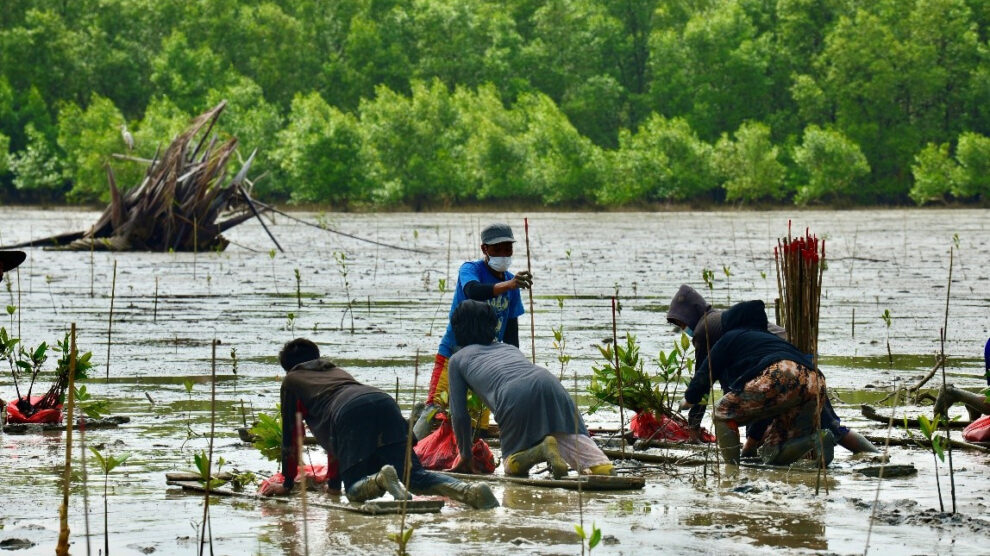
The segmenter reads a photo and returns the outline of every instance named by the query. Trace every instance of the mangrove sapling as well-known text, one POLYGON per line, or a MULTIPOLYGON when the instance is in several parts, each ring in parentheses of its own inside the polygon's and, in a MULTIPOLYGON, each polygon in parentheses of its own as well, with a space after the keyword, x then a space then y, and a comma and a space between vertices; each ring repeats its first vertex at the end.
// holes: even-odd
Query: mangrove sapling
POLYGON ((346 253, 334 251, 333 257, 337 265, 337 270, 341 277, 343 282, 347 302, 347 306, 344 313, 341 318, 340 330, 343 330, 344 316, 349 313, 351 322, 350 332, 354 335, 354 319, 351 296, 349 290, 349 282, 348 277, 349 271, 346 253))
POLYGON ((285 328, 290 331, 290 336, 294 336, 294 326, 296 317, 296 313, 290 312, 287 315, 287 320, 285 328))
POLYGON ((731 294, 730 279, 733 275, 729 266, 723 265, 723 272, 726 278, 727 300, 727 304, 731 306, 731 294))
POLYGON ((117 263, 115 259, 114 263, 112 283, 108 324, 107 338, 106 375, 106 381, 109 382, 110 364, 110 351, 112 343, 111 336, 113 317, 113 312, 115 297, 115 288, 117 269, 117 263))
POLYGON ((277 404, 273 414, 260 413, 256 415, 254 424, 249 431, 254 439, 253 445, 267 460, 281 463, 282 430, 281 413, 280 405, 277 404))
POLYGON ((879 316, 885 325, 885 334, 886 346, 888 353, 888 357, 889 365, 892 366, 893 362, 889 339, 891 334, 889 334, 892 322, 892 318, 889 309, 885 309, 883 313, 879 316))
MULTIPOLYGON (((58 315, 55 303, 53 294, 51 288, 51 284, 54 278, 50 275, 46 275, 45 279, 50 298, 52 305, 54 315, 58 315)), ((8 282, 8 289, 10 286, 8 282)))
POLYGON ((435 321, 440 311, 443 307, 443 299, 447 291, 447 278, 440 278, 438 281, 438 287, 439 297, 436 309, 430 323, 430 328, 427 336, 431 336, 435 321))
POLYGON ((68 374, 68 383, 69 395, 66 405, 67 421, 69 425, 66 429, 66 441, 62 501, 60 509, 60 528, 56 552, 57 556, 67 556, 69 552, 68 548, 69 544, 68 508, 71 474, 72 426, 74 411, 74 398, 73 393, 75 382, 76 358, 76 325, 73 321, 70 328, 71 346, 68 374))
MULTIPOLYGON (((925 415, 919 415, 919 420, 922 436, 928 440, 930 449, 933 455, 935 478, 941 513, 945 511, 938 473, 938 460, 945 462, 945 452, 948 438, 937 435, 938 428, 942 423, 942 416, 936 413, 930 421, 925 415)), ((905 427, 909 435, 911 434, 910 430, 905 427)))
POLYGON ((295 267, 294 272, 296 284, 297 308, 302 309, 301 292, 301 277, 299 269, 295 267))
POLYGON ((551 327, 554 339, 553 346, 557 353, 557 359, 560 364, 559 380, 562 382, 566 367, 572 357, 566 354, 566 340, 564 336, 563 314, 564 298, 560 295, 557 299, 558 306, 560 310, 560 323, 558 327, 551 327))
POLYGON ((707 268, 702 268, 702 278, 706 286, 709 291, 709 299, 711 299, 713 295, 714 285, 714 271, 707 268))
POLYGON ((78 420, 78 426, 80 437, 80 445, 81 475, 83 496, 84 520, 87 556, 91 555, 89 514, 88 495, 88 476, 86 464, 86 453, 87 451, 85 439, 85 420, 80 417, 78 420))
POLYGON ((104 490, 103 494, 104 502, 104 554, 109 555, 108 523, 108 478, 110 473, 117 467, 124 463, 131 455, 127 453, 116 456, 109 453, 102 453, 94 447, 90 447, 90 451, 96 458, 100 469, 104 476, 104 490))
POLYGON ((280 295, 277 278, 275 261, 276 251, 275 249, 270 249, 268 253, 271 261, 272 267, 272 271, 273 283, 276 295, 280 295))
POLYGON ((884 471, 888 458, 889 448, 891 444, 891 436, 896 410, 899 404, 899 396, 902 388, 899 384, 895 390, 893 400, 893 407, 888 422, 888 427, 881 460, 874 500, 872 506, 864 551, 864 556, 868 554, 872 529, 874 522, 879 501, 880 490, 883 483, 884 471))
POLYGON ((153 323, 157 323, 157 313, 158 297, 159 279, 156 275, 155 280, 154 300, 153 307, 153 323))
POLYGON ((7 305, 6 307, 6 311, 10 318, 10 323, 12 331, 13 329, 14 324, 14 320, 13 316, 17 308, 13 305, 7 305))
MULTIPOLYGON (((583 511, 583 491, 581 481, 578 481, 577 488, 578 496, 579 524, 575 525, 575 530, 581 542, 581 546, 582 556, 585 554, 585 542, 587 541, 589 554, 601 540, 601 532, 593 521, 590 537, 584 530, 583 511)), ((575 413, 575 434, 579 433, 577 425, 580 421, 578 413, 578 397, 577 374, 576 371, 573 375, 573 391, 572 395, 574 403, 575 413)), ((579 469, 579 474, 583 471, 579 469)))

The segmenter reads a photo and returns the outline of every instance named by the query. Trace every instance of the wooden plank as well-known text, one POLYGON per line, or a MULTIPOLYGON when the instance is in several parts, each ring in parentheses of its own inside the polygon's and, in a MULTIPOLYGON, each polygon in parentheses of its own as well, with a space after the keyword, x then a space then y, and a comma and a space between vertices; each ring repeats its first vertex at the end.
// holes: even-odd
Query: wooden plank
MULTIPOLYGON (((328 501, 315 501, 310 498, 307 502, 307 506, 371 515, 399 514, 402 510, 403 503, 399 501, 372 501, 361 504, 345 504, 328 501)), ((266 497, 251 493, 239 492, 226 488, 222 487, 211 489, 209 494, 224 497, 233 497, 258 501, 273 501, 277 503, 288 504, 295 502, 295 497, 274 496, 266 497)), ((413 500, 405 502, 406 514, 437 513, 444 507, 444 500, 413 500)), ((166 484, 180 487, 185 491, 204 493, 206 489, 201 483, 194 481, 181 481, 167 480, 166 484)))
POLYGON ((577 490, 579 486, 582 490, 591 491, 634 490, 642 489, 645 485, 645 478, 639 477, 592 475, 575 476, 558 479, 545 479, 525 477, 515 477, 500 475, 481 475, 444 472, 440 472, 448 476, 462 480, 471 481, 490 481, 549 488, 562 488, 572 490, 577 490))
MULTIPOLYGON (((609 449, 603 449, 604 454, 613 460, 622 459, 638 461, 645 463, 670 464, 674 465, 691 466, 704 465, 706 460, 693 453, 685 455, 659 454, 646 453, 631 451, 627 450, 624 454, 621 450, 609 449)), ((713 457, 710 463, 714 463, 713 457)))
MULTIPOLYGON (((3 432, 10 434, 20 434, 33 433, 47 431, 65 431, 67 426, 63 423, 12 423, 3 426, 3 432)), ((96 419, 84 419, 84 425, 87 430, 115 428, 122 424, 130 422, 130 418, 125 416, 111 416, 106 418, 96 419)), ((74 430, 79 430, 79 426, 77 422, 73 427, 74 430)))

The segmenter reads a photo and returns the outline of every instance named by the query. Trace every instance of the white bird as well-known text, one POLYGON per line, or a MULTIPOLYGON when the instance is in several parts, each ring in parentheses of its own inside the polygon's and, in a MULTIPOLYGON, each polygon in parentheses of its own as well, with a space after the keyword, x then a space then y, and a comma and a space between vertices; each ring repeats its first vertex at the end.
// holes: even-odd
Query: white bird
POLYGON ((126 123, 120 126, 122 138, 128 149, 133 151, 135 143, 134 139, 131 133, 127 130, 126 123))

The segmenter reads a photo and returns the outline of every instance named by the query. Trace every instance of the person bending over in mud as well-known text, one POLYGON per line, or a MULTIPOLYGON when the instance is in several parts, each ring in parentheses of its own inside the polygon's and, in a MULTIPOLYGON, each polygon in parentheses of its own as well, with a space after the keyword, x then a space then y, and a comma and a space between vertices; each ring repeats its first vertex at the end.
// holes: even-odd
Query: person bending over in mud
POLYGON ((684 395, 680 408, 687 409, 698 403, 709 391, 711 380, 718 380, 725 394, 715 406, 713 419, 720 450, 725 463, 739 464, 741 449, 738 427, 768 420, 757 453, 766 464, 785 465, 792 463, 811 451, 821 447, 826 465, 831 462, 834 440, 831 430, 824 429, 816 436, 816 423, 826 400, 824 375, 814 367, 810 358, 792 345, 767 331, 767 318, 763 301, 756 300, 737 304, 722 315, 721 324, 724 333, 698 367, 684 395))
MULTIPOLYGON (((376 498, 388 492, 398 500, 411 498, 399 479, 405 468, 408 425, 394 399, 379 389, 359 383, 354 377, 325 358, 320 358, 319 348, 310 340, 298 338, 285 344, 279 354, 280 365, 287 371, 281 386, 282 441, 282 471, 285 481, 282 485, 275 484, 266 495, 285 494, 291 490, 298 471, 297 461, 299 433, 296 429, 296 412, 300 412, 318 442, 327 452, 330 472, 328 484, 338 488, 342 480, 346 495, 352 501, 360 502, 376 498)), ((409 487, 413 492, 446 496, 465 503, 475 508, 487 509, 497 507, 498 503, 490 489, 484 484, 469 484, 444 475, 424 470, 413 451, 410 461, 409 487)))
MULTIPOLYGON (((722 311, 713 309, 698 292, 688 285, 682 285, 672 299, 666 319, 691 337, 695 350, 696 372, 700 367, 701 363, 708 354, 709 350, 723 335, 722 311)), ((878 452, 877 448, 863 436, 842 425, 838 416, 827 396, 820 416, 822 428, 830 430, 837 443, 853 453, 870 452, 878 452)), ((754 456, 768 424, 768 421, 759 421, 746 427, 747 440, 742 449, 743 456, 754 456)), ((694 431, 698 431, 706 406, 699 405, 692 408, 689 414, 689 423, 694 431)), ((767 321, 767 331, 783 340, 788 340, 786 329, 767 321)))
POLYGON ((495 331, 498 320, 494 309, 485 302, 465 300, 453 312, 451 323, 459 350, 448 361, 450 416, 459 452, 454 471, 475 472, 471 450, 473 445, 471 420, 467 408, 467 388, 471 389, 493 412, 501 432, 501 445, 506 474, 525 477, 531 467, 542 462, 549 464, 553 477, 560 478, 567 474, 569 467, 586 474, 612 474, 613 467, 608 458, 590 437, 573 401, 557 378, 547 370, 532 363, 516 347, 495 341, 495 331))

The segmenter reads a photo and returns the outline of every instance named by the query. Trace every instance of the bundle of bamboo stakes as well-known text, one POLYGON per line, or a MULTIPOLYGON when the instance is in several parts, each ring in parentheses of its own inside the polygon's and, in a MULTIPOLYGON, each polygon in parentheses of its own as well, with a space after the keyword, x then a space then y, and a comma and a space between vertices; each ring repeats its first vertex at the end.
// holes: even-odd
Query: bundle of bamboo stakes
POLYGON ((813 354, 817 363, 817 350, 822 274, 825 267, 825 242, 810 234, 807 229, 804 237, 791 238, 789 222, 787 238, 778 239, 778 244, 774 249, 779 297, 778 306, 779 324, 786 329, 790 343, 805 353, 813 354))
POLYGON ((71 250, 101 250, 190 251, 223 250, 229 243, 220 233, 258 214, 244 184, 249 182, 247 175, 255 155, 248 157, 240 169, 226 184, 222 185, 227 176, 227 165, 237 146, 237 139, 232 137, 221 143, 213 128, 227 103, 223 102, 194 119, 186 130, 176 137, 162 155, 160 149, 151 160, 118 155, 114 157, 145 163, 148 167, 140 184, 123 193, 119 189, 111 167, 106 165, 112 202, 89 231, 68 233, 28 242, 19 245, 54 245, 71 250))

